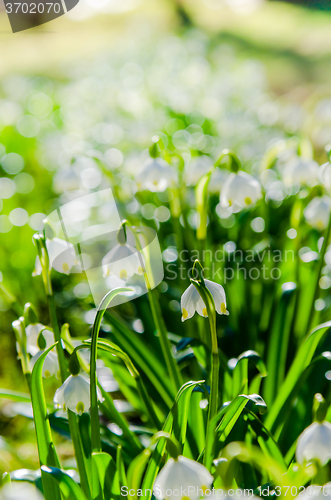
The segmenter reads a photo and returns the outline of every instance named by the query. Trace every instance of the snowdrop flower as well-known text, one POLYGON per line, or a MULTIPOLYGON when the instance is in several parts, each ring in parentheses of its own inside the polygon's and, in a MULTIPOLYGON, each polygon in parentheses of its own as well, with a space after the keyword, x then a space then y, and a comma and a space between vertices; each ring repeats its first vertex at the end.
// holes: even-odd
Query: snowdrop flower
POLYGON ((330 162, 328 162, 324 164, 319 168, 318 176, 320 181, 329 193, 331 193, 331 166, 330 162))
MULTIPOLYGON (((90 407, 90 380, 86 377, 82 375, 70 375, 56 392, 54 398, 55 407, 59 409, 61 408, 65 411, 68 409, 80 415, 83 413, 88 411, 90 407)), ((97 387, 98 399, 101 402, 105 401, 100 390, 97 387)))
POLYGON ((153 192, 161 192, 167 189, 170 185, 176 181, 176 174, 172 167, 168 166, 170 165, 161 158, 156 158, 148 161, 142 171, 137 175, 136 179, 139 189, 147 189, 153 192))
POLYGON ((322 422, 314 422, 302 432, 298 439, 296 451, 296 460, 299 464, 303 464, 305 461, 309 461, 315 459, 320 461, 321 465, 325 465, 331 458, 331 423, 324 421, 322 422))
POLYGON ((22 500, 24 497, 24 500, 43 500, 44 498, 40 491, 33 485, 29 483, 25 482, 14 482, 5 485, 0 491, 0 496, 1 500, 22 500))
POLYGON ((255 204, 262 196, 261 185, 257 179, 243 171, 239 171, 238 173, 231 173, 225 182, 221 191, 220 200, 221 206, 225 208, 231 207, 233 212, 239 212, 241 209, 249 207, 255 204))
MULTIPOLYGON (((64 240, 57 238, 50 240, 46 240, 46 247, 48 252, 49 258, 49 262, 50 268, 53 267, 57 271, 65 274, 69 274, 72 267, 79 265, 79 263, 76 257, 74 246, 70 243, 64 240)), ((38 255, 35 264, 35 269, 32 276, 40 275, 42 271, 40 260, 38 255)))
POLYGON ((131 277, 135 274, 142 275, 144 271, 143 264, 143 259, 141 254, 134 245, 135 241, 134 237, 131 232, 127 230, 125 239, 126 240, 115 245, 110 252, 108 252, 102 260, 103 276, 106 277, 114 275, 123 280, 125 280, 131 277))
MULTIPOLYGON (((56 353, 51 351, 47 355, 45 361, 44 359, 42 375, 45 378, 49 378, 53 376, 58 376, 59 372, 59 366, 58 357, 56 353)), ((44 350, 40 350, 38 353, 31 358, 30 362, 31 372, 38 358, 43 354, 44 350)))
POLYGON ((307 206, 304 211, 304 215, 307 222, 313 227, 317 229, 321 230, 325 229, 328 225, 330 216, 331 202, 331 198, 326 195, 320 197, 315 197, 307 206))
MULTIPOLYGON (((182 321, 191 318, 195 313, 196 310, 200 316, 207 317, 207 310, 205 304, 198 291, 192 283, 183 294, 181 300, 182 321)), ((226 308, 226 298, 224 288, 220 285, 211 281, 205 279, 204 281, 205 285, 211 294, 214 300, 215 306, 216 311, 220 314, 228 315, 229 313, 226 308)))
POLYGON ((44 330, 45 326, 39 323, 34 323, 36 324, 31 324, 26 327, 27 343, 27 352, 33 356, 37 354, 40 350, 38 343, 38 338, 42 329, 42 335, 45 339, 46 345, 45 349, 51 347, 55 342, 54 337, 54 333, 46 328, 44 330))
POLYGON ((307 158, 297 157, 284 166, 283 180, 285 185, 290 186, 298 182, 302 185, 311 186, 315 184, 317 179, 318 169, 318 163, 311 159, 307 158))
POLYGON ((210 183, 209 183, 208 187, 208 191, 211 193, 219 193, 222 189, 226 181, 230 174, 230 172, 226 169, 224 169, 216 168, 211 175, 210 183))
POLYGON ((212 167, 212 163, 211 159, 207 156, 198 156, 200 157, 193 158, 186 164, 185 169, 185 174, 186 184, 195 186, 203 175, 210 171, 211 167, 212 167))
POLYGON ((185 489, 184 498, 190 500, 196 500, 203 495, 205 491, 211 487, 213 481, 213 477, 205 467, 201 464, 180 455, 177 460, 170 458, 157 477, 154 484, 154 496, 159 500, 167 499, 168 500, 178 500, 179 496, 179 492, 183 492, 185 489))

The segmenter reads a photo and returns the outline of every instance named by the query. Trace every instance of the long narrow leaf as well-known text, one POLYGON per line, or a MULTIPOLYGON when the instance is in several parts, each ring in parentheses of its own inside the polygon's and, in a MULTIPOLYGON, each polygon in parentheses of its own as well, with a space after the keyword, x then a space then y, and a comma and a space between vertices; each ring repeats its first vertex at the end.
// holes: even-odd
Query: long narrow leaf
MULTIPOLYGON (((40 466, 59 467, 60 465, 52 439, 50 424, 48 419, 47 408, 43 387, 42 375, 43 365, 47 355, 56 345, 55 343, 41 355, 37 360, 34 366, 31 377, 31 397, 34 416, 37 439, 37 443, 40 463, 40 466)), ((42 472, 42 478, 45 500, 61 500, 61 495, 58 487, 48 473, 42 472)))

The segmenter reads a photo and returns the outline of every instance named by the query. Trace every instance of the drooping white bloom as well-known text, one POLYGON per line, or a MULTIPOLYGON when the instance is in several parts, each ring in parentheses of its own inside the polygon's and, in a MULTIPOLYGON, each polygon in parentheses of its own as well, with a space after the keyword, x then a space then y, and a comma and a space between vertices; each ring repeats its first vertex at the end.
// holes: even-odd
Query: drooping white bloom
POLYGON ((11 482, 10 484, 6 484, 3 488, 0 489, 0 496, 1 500, 42 500, 45 498, 38 489, 33 485, 27 482, 11 482))
MULTIPOLYGON (((65 410, 69 409, 74 412, 80 415, 83 413, 88 411, 90 407, 90 380, 86 377, 82 375, 70 375, 56 392, 54 398, 54 404, 56 408, 65 410)), ((100 390, 97 387, 98 399, 101 402, 105 401, 100 390)))
POLYGON ((173 168, 169 166, 169 164, 160 158, 156 158, 148 161, 142 171, 137 175, 136 179, 139 189, 147 189, 153 192, 161 192, 168 188, 170 185, 176 181, 176 174, 173 168))
MULTIPOLYGON (((50 266, 60 273, 69 274, 72 267, 80 265, 76 257, 74 246, 70 243, 64 240, 58 238, 54 238, 51 240, 46 240, 46 247, 48 252, 49 258, 50 266)), ((42 271, 39 256, 37 256, 35 264, 35 269, 32 276, 40 275, 42 271)))
POLYGON ((330 194, 331 192, 331 163, 329 162, 328 162, 324 164, 319 168, 318 176, 320 181, 330 194))
MULTIPOLYGON (((45 378, 49 378, 55 375, 56 377, 59 373, 59 366, 58 357, 56 353, 51 351, 47 355, 45 361, 44 359, 42 375, 45 378)), ((43 354, 44 350, 41 350, 31 358, 30 362, 31 372, 38 358, 43 354)))
POLYGON ((243 171, 239 171, 238 173, 231 173, 226 180, 221 191, 220 198, 221 207, 231 207, 233 212, 238 212, 244 208, 247 208, 255 204, 262 196, 261 185, 257 179, 243 171))
POLYGON ((189 185, 195 186, 199 181, 203 175, 210 171, 212 164, 212 160, 207 156, 199 156, 194 158, 193 158, 188 162, 186 163, 184 172, 185 176, 186 184, 189 185))
POLYGON ((296 183, 300 183, 300 185, 309 186, 316 184, 319 164, 310 158, 296 157, 290 161, 287 165, 284 165, 283 176, 284 185, 291 186, 296 183))
POLYGON ((43 325, 39 323, 34 323, 36 324, 31 324, 26 327, 27 343, 27 352, 33 356, 37 354, 40 350, 38 343, 38 339, 41 331, 46 343, 46 349, 52 346, 55 342, 54 333, 48 329, 43 325))
MULTIPOLYGON (((115 378, 111 369, 105 365, 104 361, 98 358, 96 362, 96 367, 97 379, 99 383, 106 392, 113 392, 119 389, 119 385, 115 378)), ((79 349, 78 354, 82 357, 86 364, 90 365, 90 360, 91 350, 88 348, 84 349, 79 349)), ((77 347, 83 343, 78 340, 72 340, 73 347, 77 347)), ((81 372, 82 376, 86 376, 85 372, 81 372)))
POLYGON ((209 489, 213 481, 213 477, 205 467, 201 464, 180 455, 177 460, 170 458, 157 477, 154 484, 154 496, 159 500, 167 499, 168 500, 178 500, 181 491, 186 490, 184 497, 190 500, 196 500, 203 495, 206 490, 209 489))
POLYGON ((299 464, 303 464, 305 461, 309 461, 313 459, 320 461, 321 465, 325 465, 331 458, 331 424, 325 421, 323 422, 315 422, 305 429, 299 437, 297 442, 296 453, 296 460, 299 464))
POLYGON ((114 275, 123 280, 125 280, 131 277, 135 274, 142 275, 144 271, 141 253, 134 247, 128 243, 122 244, 118 243, 110 252, 108 252, 102 260, 103 274, 104 277, 114 275))
POLYGON ((212 193, 218 193, 222 190, 225 183, 227 179, 231 174, 230 173, 227 169, 224 169, 216 168, 212 174, 211 173, 211 177, 208 188, 208 191, 212 193))
MULTIPOLYGON (((192 283, 183 294, 181 300, 182 321, 191 318, 195 313, 196 310, 200 316, 206 317, 208 316, 206 306, 197 289, 196 289, 192 283)), ((211 281, 205 279, 204 281, 205 285, 210 292, 213 298, 215 304, 215 308, 218 313, 228 315, 229 313, 226 308, 226 298, 224 288, 220 285, 211 281)))
POLYGON ((330 218, 331 200, 327 195, 324 195, 320 197, 315 197, 307 206, 304 211, 304 215, 307 222, 313 227, 317 229, 321 230, 325 229, 328 225, 329 219, 330 218))

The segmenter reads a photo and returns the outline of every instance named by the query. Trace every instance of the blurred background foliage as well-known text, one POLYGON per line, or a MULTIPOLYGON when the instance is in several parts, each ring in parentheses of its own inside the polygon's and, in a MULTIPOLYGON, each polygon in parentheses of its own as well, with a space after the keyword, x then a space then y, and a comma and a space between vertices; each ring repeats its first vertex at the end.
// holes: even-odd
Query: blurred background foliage
MULTIPOLYGON (((194 123, 176 101, 172 108, 168 100, 162 100, 162 78, 157 77, 157 67, 165 62, 168 50, 174 62, 188 64, 193 53, 199 59, 202 67, 207 59, 213 73, 205 85, 231 73, 237 76, 228 83, 236 88, 230 102, 240 122, 240 109, 250 109, 249 102, 241 103, 247 83, 261 94, 259 131, 263 144, 257 144, 254 153, 260 158, 269 142, 285 124, 288 133, 304 133, 309 136, 315 148, 317 161, 325 161, 324 146, 330 140, 331 118, 331 15, 325 11, 331 10, 330 2, 256 2, 258 8, 242 12, 243 1, 224 2, 220 0, 125 0, 109 2, 82 3, 68 18, 61 18, 33 30, 12 35, 5 12, 0 13, 0 173, 0 278, 2 288, 0 298, 0 386, 24 388, 16 353, 11 323, 21 312, 26 301, 36 304, 42 322, 49 323, 41 280, 32 276, 36 254, 31 237, 41 226, 41 220, 61 201, 61 181, 59 159, 54 159, 60 147, 64 148, 63 164, 80 152, 80 147, 70 147, 76 142, 75 133, 85 127, 84 120, 93 108, 98 116, 103 116, 103 108, 109 106, 108 119, 121 125, 120 139, 111 141, 112 160, 130 167, 130 157, 149 146, 152 135, 179 120, 187 127, 194 123), (118 75, 132 87, 136 78, 143 91, 142 102, 135 100, 134 92, 127 94, 131 101, 114 104, 113 97, 118 91, 118 75), (99 91, 96 83, 109 81, 109 87, 102 94, 106 101, 96 103, 99 91), (76 94, 79 100, 61 110, 61 103, 76 94), (286 109, 289 117, 280 115, 278 109, 286 109), (73 114, 78 126, 72 125, 73 114)), ((69 321, 74 335, 87 335, 89 327, 90 297, 81 286, 80 280, 53 273, 61 322, 69 321)), ((11 438, 12 449, 7 449, 13 468, 18 468, 27 463, 37 464, 32 421, 28 429, 20 408, 9 405, 2 409, 0 432, 11 438), (15 442, 21 443, 16 453, 11 453, 16 446, 15 442)), ((175 313, 178 323, 180 290, 170 290, 170 315, 175 313)), ((229 136, 220 146, 242 148, 241 155, 250 162, 250 153, 245 151, 242 144, 229 136)), ((144 308, 144 301, 123 306, 127 320, 133 320, 137 315, 134 308, 144 308)), ((186 75, 187 88, 192 89, 200 77, 199 66, 186 75)), ((132 201, 133 193, 128 189, 119 187, 119 197, 124 206, 132 201)), ((204 125, 204 133, 217 136, 212 116, 204 125)), ((170 89, 176 74, 176 63, 172 63, 166 84, 170 89)), ((165 222, 160 233, 160 242, 169 232, 165 222)), ((83 145, 81 149, 95 149, 94 141, 83 145)), ((105 174, 112 183, 112 165, 105 174)), ((62 443, 61 455, 67 454, 66 442, 62 443)), ((101 152, 110 147, 101 140, 101 152)), ((180 97, 185 103, 185 84, 180 97)), ((208 86, 203 90, 208 98, 208 86)))

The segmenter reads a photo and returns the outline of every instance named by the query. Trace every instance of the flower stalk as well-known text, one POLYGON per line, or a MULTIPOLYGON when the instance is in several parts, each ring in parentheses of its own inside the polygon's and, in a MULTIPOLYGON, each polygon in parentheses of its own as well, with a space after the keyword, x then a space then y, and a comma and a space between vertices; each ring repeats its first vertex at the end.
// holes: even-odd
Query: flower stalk
POLYGON ((203 277, 203 270, 199 261, 195 261, 193 268, 197 270, 198 274, 198 279, 196 280, 191 279, 191 282, 198 291, 206 306, 209 323, 211 338, 211 365, 210 388, 210 394, 208 412, 208 417, 206 435, 206 442, 205 447, 207 448, 210 433, 209 430, 213 418, 217 412, 218 406, 219 376, 220 363, 219 360, 219 353, 216 326, 216 312, 214 300, 211 293, 205 285, 203 277))
MULTIPOLYGON (((59 363, 62 384, 65 381, 68 375, 68 370, 61 338, 61 333, 58 321, 57 316, 53 292, 50 273, 48 252, 47 252, 45 236, 42 234, 36 234, 34 237, 40 261, 42 274, 47 300, 51 324, 53 329, 59 363)), ((76 416, 76 415, 68 409, 68 421, 76 458, 82 489, 88 499, 91 498, 90 488, 86 465, 76 416)))

